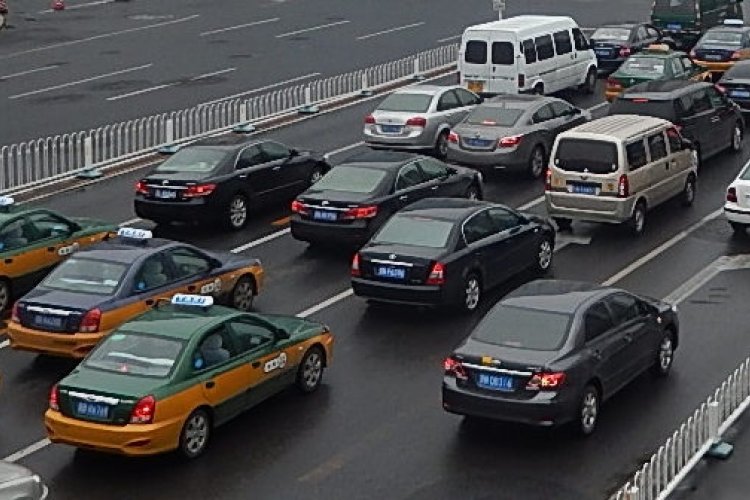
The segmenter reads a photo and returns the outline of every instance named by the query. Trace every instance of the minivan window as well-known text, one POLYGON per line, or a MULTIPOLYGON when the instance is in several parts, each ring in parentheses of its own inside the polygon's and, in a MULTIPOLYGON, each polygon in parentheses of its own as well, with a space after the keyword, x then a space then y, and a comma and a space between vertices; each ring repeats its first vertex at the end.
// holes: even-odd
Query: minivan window
POLYGON ((677 129, 673 128, 669 128, 667 131, 667 136, 669 143, 671 152, 674 153, 682 149, 682 139, 677 129))
POLYGON ((654 5, 653 12, 657 15, 666 15, 674 13, 677 14, 695 14, 697 3, 695 0, 654 0, 654 5))
POLYGON ((545 35, 543 36, 539 36, 534 39, 537 51, 537 57, 539 61, 541 61, 552 58, 554 54, 553 44, 551 35, 545 35))
POLYGON ((642 140, 625 145, 626 154, 630 171, 635 170, 645 165, 647 161, 646 149, 642 140))
POLYGON ((664 158, 667 156, 667 150, 663 132, 659 132, 648 137, 647 140, 651 156, 651 162, 654 162, 664 158))
POLYGON ((524 55, 526 64, 531 64, 537 62, 536 52, 536 48, 533 40, 529 39, 522 42, 522 48, 524 55))
POLYGON ((567 54, 572 52, 572 44, 570 34, 567 30, 563 30, 553 34, 556 52, 558 55, 562 55, 567 54))
POLYGON ((574 40, 574 44, 577 51, 587 50, 590 48, 587 39, 579 28, 573 28, 572 31, 574 40))
POLYGON ((466 45, 464 58, 466 63, 475 64, 485 64, 487 61, 487 45, 485 41, 469 40, 466 45))
POLYGON ((616 144, 612 142, 584 139, 564 138, 559 141, 555 158, 555 165, 562 170, 580 172, 586 171, 596 174, 608 174, 618 170, 618 152, 616 144))
POLYGON ((676 121, 674 102, 670 100, 653 100, 646 98, 636 98, 620 97, 613 102, 609 110, 610 115, 623 114, 629 114, 649 116, 665 119, 674 122, 676 121))
POLYGON ((566 340, 570 326, 571 318, 569 314, 538 309, 525 308, 501 304, 493 308, 482 320, 471 334, 471 338, 478 341, 496 345, 514 348, 544 351, 553 351, 559 349, 566 340))
POLYGON ((509 65, 513 64, 515 60, 514 47, 512 43, 508 42, 493 42, 492 47, 492 63, 499 65, 509 65))

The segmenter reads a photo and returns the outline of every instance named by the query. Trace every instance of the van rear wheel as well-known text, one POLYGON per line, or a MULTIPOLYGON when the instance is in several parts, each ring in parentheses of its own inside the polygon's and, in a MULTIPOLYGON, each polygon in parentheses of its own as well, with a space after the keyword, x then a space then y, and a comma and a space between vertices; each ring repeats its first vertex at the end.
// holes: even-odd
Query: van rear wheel
POLYGON ((639 200, 636 204, 631 217, 627 223, 630 230, 636 235, 641 235, 644 230, 646 218, 646 204, 643 200, 639 200))
POLYGON ((597 72, 595 68, 591 68, 588 72, 586 78, 584 82, 580 88, 584 93, 589 94, 594 94, 596 87, 597 76, 597 72))
POLYGON ((732 130, 732 134, 731 141, 730 145, 732 152, 737 153, 742 151, 743 132, 743 128, 740 122, 736 122, 732 130))
POLYGON ((696 193, 696 183, 695 178, 692 174, 686 179, 685 185, 681 194, 681 202, 683 206, 688 207, 693 205, 696 193))

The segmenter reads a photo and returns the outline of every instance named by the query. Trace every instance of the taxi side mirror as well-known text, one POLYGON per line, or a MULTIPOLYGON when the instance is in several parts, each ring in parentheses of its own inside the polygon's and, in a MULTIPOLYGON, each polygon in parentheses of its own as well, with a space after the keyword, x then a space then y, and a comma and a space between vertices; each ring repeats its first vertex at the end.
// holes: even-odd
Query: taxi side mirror
POLYGON ((290 338, 290 336, 289 332, 288 332, 282 328, 277 328, 274 332, 274 336, 276 341, 285 340, 290 338))

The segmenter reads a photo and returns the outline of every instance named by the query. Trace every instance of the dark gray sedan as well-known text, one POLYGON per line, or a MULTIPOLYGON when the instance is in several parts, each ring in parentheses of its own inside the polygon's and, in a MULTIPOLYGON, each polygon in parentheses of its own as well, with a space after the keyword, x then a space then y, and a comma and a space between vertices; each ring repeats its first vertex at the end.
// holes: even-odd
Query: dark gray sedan
POLYGON ((44 500, 48 494, 48 489, 42 482, 39 476, 28 469, 19 465, 0 460, 0 499, 44 500))
POLYGON ((649 368, 657 377, 669 374, 678 340, 679 324, 675 307, 655 299, 639 296, 620 289, 573 281, 539 280, 522 286, 493 307, 464 342, 444 362, 445 373, 442 388, 444 409, 452 413, 543 426, 553 426, 572 421, 584 436, 594 432, 598 419, 600 404, 649 368))
POLYGON ((557 134, 590 120, 590 113, 574 106, 563 100, 549 96, 503 95, 487 101, 477 107, 455 127, 449 136, 448 160, 457 163, 485 170, 504 169, 508 168, 522 170, 535 179, 541 177, 545 170, 547 158, 557 134))

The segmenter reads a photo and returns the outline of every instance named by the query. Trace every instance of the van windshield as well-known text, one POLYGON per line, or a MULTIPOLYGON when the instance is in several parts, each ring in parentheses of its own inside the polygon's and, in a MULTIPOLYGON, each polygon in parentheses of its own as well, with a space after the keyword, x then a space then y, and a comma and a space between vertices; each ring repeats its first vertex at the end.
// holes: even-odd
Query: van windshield
POLYGON ((696 10, 697 0, 655 0, 653 13, 662 15, 674 13, 675 14, 687 14, 694 15, 696 10))
POLYGON ((582 172, 586 171, 595 174, 608 174, 617 171, 618 163, 617 147, 614 143, 596 140, 564 138, 559 141, 555 157, 554 164, 559 168, 566 171, 582 172))

